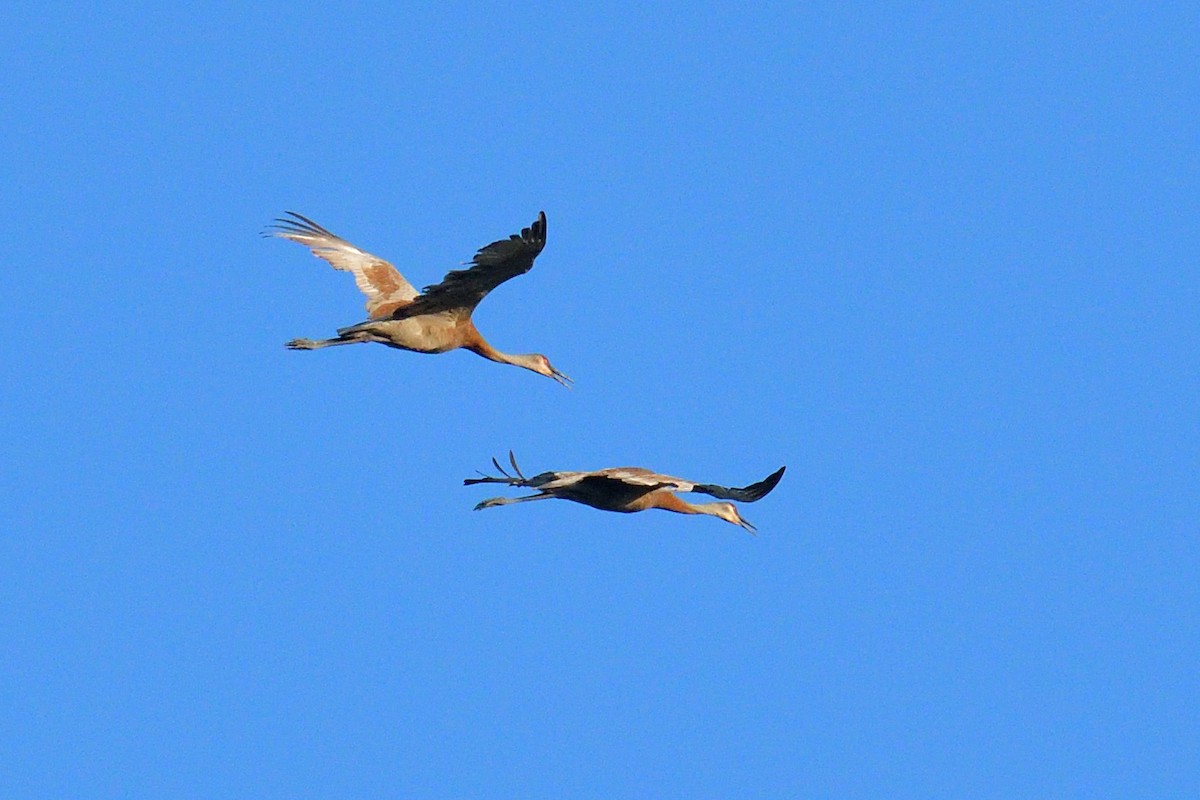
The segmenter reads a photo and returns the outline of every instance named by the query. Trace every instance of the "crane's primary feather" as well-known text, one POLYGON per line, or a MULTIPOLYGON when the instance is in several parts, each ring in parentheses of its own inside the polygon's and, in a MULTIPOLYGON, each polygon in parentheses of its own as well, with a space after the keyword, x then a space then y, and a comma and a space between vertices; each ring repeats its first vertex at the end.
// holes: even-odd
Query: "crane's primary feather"
POLYGON ((732 488, 709 484, 695 484, 690 491, 702 493, 721 499, 742 502, 754 502, 764 497, 778 485, 787 467, 782 467, 761 481, 743 488, 732 488))
POLYGON ((278 218, 265 234, 294 241, 308 247, 314 255, 326 261, 336 269, 352 273, 359 290, 367 297, 366 306, 369 316, 373 319, 386 319, 398 308, 407 304, 419 295, 417 291, 389 262, 360 249, 311 220, 295 212, 288 211, 289 219, 278 218))
POLYGON ((539 212, 538 219, 520 233, 486 245, 477 252, 469 268, 449 272, 440 283, 425 287, 422 292, 412 303, 396 309, 392 318, 400 319, 454 309, 472 310, 496 286, 531 269, 535 259, 545 247, 547 227, 545 212, 539 212))

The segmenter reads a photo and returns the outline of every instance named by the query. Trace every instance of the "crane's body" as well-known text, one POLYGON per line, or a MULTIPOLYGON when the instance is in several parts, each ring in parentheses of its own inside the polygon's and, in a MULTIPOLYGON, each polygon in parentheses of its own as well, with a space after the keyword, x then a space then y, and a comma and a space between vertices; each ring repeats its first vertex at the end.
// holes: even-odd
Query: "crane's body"
POLYGON ((367 296, 368 320, 338 330, 336 338, 320 339, 295 338, 286 344, 292 350, 314 350, 334 346, 373 342, 418 353, 438 354, 461 348, 497 362, 523 367, 569 386, 570 379, 552 366, 542 354, 508 354, 495 349, 484 339, 472 321, 472 313, 480 301, 497 285, 529 270, 546 242, 546 221, 544 211, 533 224, 518 234, 480 248, 468 269, 451 271, 439 284, 429 286, 419 293, 391 264, 360 249, 303 216, 289 211, 290 219, 279 219, 269 235, 301 243, 336 269, 353 273, 358 288, 367 296))
POLYGON ((701 514, 714 516, 753 532, 755 527, 742 518, 736 507, 731 502, 691 503, 680 498, 675 492, 699 492, 725 500, 753 502, 765 496, 778 484, 784 472, 784 466, 760 482, 741 488, 733 488, 710 484, 702 484, 636 467, 618 467, 586 472, 576 471, 546 472, 527 478, 522 474, 511 451, 508 458, 515 474, 508 474, 494 458, 492 463, 501 474, 465 480, 463 484, 498 483, 537 490, 538 494, 514 498, 498 497, 485 500, 475 506, 476 510, 497 506, 543 499, 559 498, 587 505, 600 510, 622 513, 633 513, 655 508, 684 514, 701 514))
POLYGON ((338 336, 332 339, 316 340, 301 338, 291 340, 287 345, 290 349, 320 349, 325 347, 367 342, 374 342, 398 349, 421 353, 438 354, 463 347, 473 339, 483 340, 469 318, 457 317, 448 311, 441 313, 401 319, 370 320, 338 330, 338 336))

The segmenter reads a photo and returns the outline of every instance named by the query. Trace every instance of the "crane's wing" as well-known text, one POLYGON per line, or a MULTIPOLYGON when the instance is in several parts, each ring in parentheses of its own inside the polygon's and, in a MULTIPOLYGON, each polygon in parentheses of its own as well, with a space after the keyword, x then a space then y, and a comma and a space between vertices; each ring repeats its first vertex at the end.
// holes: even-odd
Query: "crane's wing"
POLYGON ((420 295, 411 303, 393 312, 392 316, 397 319, 461 308, 472 309, 495 287, 512 278, 528 272, 545 245, 547 228, 545 212, 539 212, 538 219, 519 233, 487 245, 476 253, 469 268, 449 272, 440 283, 425 287, 420 295))
POLYGON ((388 262, 358 248, 302 215, 288 211, 289 219, 277 219, 275 224, 269 227, 266 235, 287 239, 307 246, 314 255, 326 261, 336 269, 352 273, 359 289, 367 298, 366 306, 369 316, 374 319, 387 318, 398 308, 411 302, 418 294, 414 287, 388 262))
POLYGON ((746 487, 734 488, 711 484, 702 484, 671 476, 655 473, 642 468, 632 467, 622 467, 602 470, 597 474, 611 480, 618 480, 633 486, 645 486, 653 489, 662 488, 674 491, 703 493, 721 499, 742 502, 753 502, 767 495, 779 483, 786 468, 782 467, 774 473, 761 481, 746 487))
POLYGON ((741 502, 754 502, 764 497, 773 490, 780 481, 787 467, 782 467, 764 479, 747 487, 733 488, 710 484, 694 484, 690 490, 684 490, 707 494, 716 498, 741 502))
POLYGON ((671 484, 656 480, 663 477, 640 468, 615 468, 591 472, 573 471, 557 471, 545 472, 527 479, 517 466, 514 456, 510 450, 509 459, 513 472, 509 473, 494 457, 492 463, 500 474, 496 476, 490 476, 480 473, 481 477, 464 479, 464 485, 497 483, 537 489, 544 493, 585 502, 582 498, 599 496, 604 497, 619 505, 631 502, 641 496, 659 488, 673 488, 671 484))

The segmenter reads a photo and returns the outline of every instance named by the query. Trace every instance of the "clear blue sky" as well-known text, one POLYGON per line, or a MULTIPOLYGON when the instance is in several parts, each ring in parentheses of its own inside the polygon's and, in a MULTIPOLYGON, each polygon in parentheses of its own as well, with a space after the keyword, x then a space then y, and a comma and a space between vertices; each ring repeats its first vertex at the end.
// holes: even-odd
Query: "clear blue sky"
POLYGON ((0 198, 7 262, 0 410, 0 792, 5 798, 1200 797, 1200 488, 1200 236, 1200 14, 1194 4, 1144 4, 1122 12, 1083 4, 769 4, 573 6, 461 3, 383 11, 263 2, 163 11, 158 3, 9 10, 0 33, 0 198), (283 349, 290 337, 326 335, 365 316, 353 282, 292 244, 257 235, 286 208, 301 212, 395 264, 419 287, 547 210, 550 242, 532 271, 491 294, 475 321, 498 348, 547 354, 578 389, 459 352, 430 358, 367 345, 303 354, 283 349), (778 490, 745 510, 759 537, 718 521, 655 512, 623 517, 557 501, 472 513, 488 489, 460 483, 512 447, 528 472, 637 464, 703 481, 742 485, 788 465, 778 490))

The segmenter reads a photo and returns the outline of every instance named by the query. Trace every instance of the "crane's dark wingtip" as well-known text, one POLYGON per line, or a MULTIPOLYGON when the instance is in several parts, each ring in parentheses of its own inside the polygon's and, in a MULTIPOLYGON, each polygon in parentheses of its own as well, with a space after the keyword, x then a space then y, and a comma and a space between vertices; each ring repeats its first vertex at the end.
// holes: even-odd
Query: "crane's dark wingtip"
POLYGON ((267 227, 271 235, 289 238, 289 234, 300 234, 329 236, 336 238, 331 232, 304 215, 289 210, 284 212, 287 218, 283 217, 276 218, 273 224, 267 227))
POLYGON ((539 211, 538 218, 531 224, 529 228, 522 231, 523 238, 528 241, 544 243, 546 239, 547 229, 547 219, 544 211, 539 211))
POLYGON ((765 496, 769 493, 779 484, 786 469, 786 465, 781 467, 762 481, 747 488, 747 492, 753 495, 753 500, 758 500, 765 496))
POLYGON ((711 484, 695 484, 692 490, 710 495, 718 498, 740 502, 755 502, 770 493, 779 483, 787 467, 782 467, 764 479, 758 482, 742 488, 734 488, 711 484))

